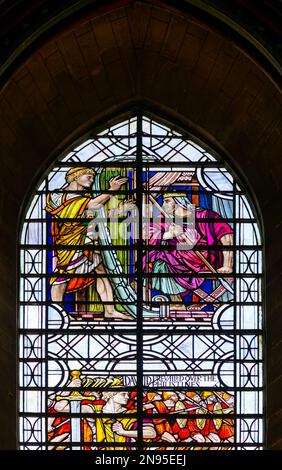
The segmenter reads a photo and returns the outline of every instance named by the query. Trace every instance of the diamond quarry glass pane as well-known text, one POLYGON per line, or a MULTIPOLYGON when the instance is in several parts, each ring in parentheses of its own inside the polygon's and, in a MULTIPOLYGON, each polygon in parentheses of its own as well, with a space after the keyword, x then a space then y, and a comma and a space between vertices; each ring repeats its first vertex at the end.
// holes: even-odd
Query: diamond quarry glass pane
POLYGON ((234 339, 232 336, 228 337, 224 334, 224 338, 214 335, 194 335, 178 335, 180 336, 172 335, 165 338, 156 335, 152 336, 144 336, 143 343, 143 352, 148 356, 157 357, 161 356, 163 361, 166 362, 178 363, 177 365, 178 369, 183 369, 187 365, 188 361, 198 361, 199 365, 203 360, 203 364, 207 365, 209 361, 221 360, 222 357, 226 358, 226 355, 232 356, 234 348, 234 339))
POLYGON ((118 161, 134 161, 136 158, 136 136, 123 138, 121 137, 117 140, 110 136, 111 137, 101 137, 95 141, 91 141, 85 146, 72 153, 71 158, 66 158, 62 161, 78 163, 89 163, 104 162, 113 160, 118 161))
POLYGON ((236 175, 220 157, 185 132, 150 116, 137 114, 90 132, 87 137, 66 150, 39 183, 24 216, 20 235, 19 258, 19 448, 34 450, 153 450, 157 452, 168 450, 243 450, 263 448, 263 307, 262 287, 264 281, 260 227, 252 201, 242 188, 236 175))
POLYGON ((70 359, 74 357, 79 357, 85 359, 90 359, 94 357, 97 361, 101 361, 105 359, 113 359, 118 358, 116 361, 128 358, 130 361, 136 356, 136 337, 127 335, 117 337, 103 334, 98 336, 97 334, 93 335, 89 334, 87 336, 79 334, 75 335, 69 335, 65 333, 64 335, 48 336, 48 351, 51 356, 55 355, 61 358, 70 359))

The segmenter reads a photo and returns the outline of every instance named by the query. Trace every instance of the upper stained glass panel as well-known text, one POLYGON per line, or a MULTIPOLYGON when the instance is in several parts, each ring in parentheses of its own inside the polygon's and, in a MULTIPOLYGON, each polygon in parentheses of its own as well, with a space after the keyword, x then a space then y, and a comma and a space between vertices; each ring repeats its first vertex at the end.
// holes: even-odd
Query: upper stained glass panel
POLYGON ((147 116, 137 115, 95 132, 60 156, 35 190, 22 222, 19 253, 20 278, 19 287, 19 386, 20 448, 42 450, 127 450, 228 450, 261 449, 263 445, 263 309, 262 286, 263 281, 262 244, 259 224, 250 199, 238 178, 221 157, 180 130, 147 116))

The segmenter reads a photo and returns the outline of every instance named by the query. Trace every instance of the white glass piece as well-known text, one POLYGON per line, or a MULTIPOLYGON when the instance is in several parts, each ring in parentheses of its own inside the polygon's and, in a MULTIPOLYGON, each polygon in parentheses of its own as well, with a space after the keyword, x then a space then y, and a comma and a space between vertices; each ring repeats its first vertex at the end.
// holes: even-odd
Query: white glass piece
POLYGON ((44 411, 45 405, 45 392, 41 391, 32 391, 28 390, 30 391, 21 391, 20 394, 20 406, 22 410, 22 412, 29 413, 41 413, 44 411))
POLYGON ((25 305, 20 307, 20 328, 31 329, 37 329, 39 330, 43 328, 45 324, 45 307, 41 305, 25 305))

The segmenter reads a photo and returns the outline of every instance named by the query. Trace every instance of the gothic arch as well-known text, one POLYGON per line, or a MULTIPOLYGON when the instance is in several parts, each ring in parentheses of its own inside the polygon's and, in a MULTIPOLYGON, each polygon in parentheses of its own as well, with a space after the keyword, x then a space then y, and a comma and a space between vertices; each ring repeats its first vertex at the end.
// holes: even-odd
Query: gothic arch
MULTIPOLYGON (((85 403, 91 390, 84 385, 94 383, 96 393, 91 410, 108 411, 107 386, 113 395, 125 392, 127 399, 125 412, 132 412, 133 442, 142 450, 141 411, 152 405, 149 397, 154 393, 166 411, 166 394, 173 393, 181 409, 192 405, 192 413, 176 432, 177 421, 172 425, 173 416, 167 416, 167 426, 180 442, 194 448, 195 423, 193 411, 199 402, 208 415, 197 431, 210 444, 210 436, 217 440, 218 449, 261 449, 264 444, 263 353, 261 346, 263 339, 263 273, 261 229, 252 202, 238 177, 222 157, 196 141, 187 130, 181 130, 140 107, 90 132, 60 156, 36 186, 31 202, 24 211, 20 236, 19 341, 19 378, 20 396, 19 425, 20 449, 40 450, 45 448, 98 450, 103 446, 113 446, 108 433, 85 413, 85 403), (176 234, 170 235, 171 219, 185 232, 185 245, 176 234), (82 413, 84 426, 91 424, 91 433, 82 433, 75 417, 76 412, 82 413), (90 204, 97 197, 106 199, 102 208, 91 209, 90 204), (126 178, 111 196, 113 178, 126 178), (225 418, 221 423, 214 407, 224 408, 225 418), (123 209, 128 199, 134 201, 134 207, 123 209), (64 433, 57 434, 57 427, 64 426, 64 433), (80 176, 88 180, 77 186, 80 176), (188 445, 184 437, 193 439, 188 445), (82 401, 74 400, 77 393, 82 401), (47 438, 47 419, 50 427, 47 438)), ((145 445, 164 446, 156 414, 146 420, 157 435, 145 445)), ((120 451, 131 447, 121 440, 120 451)))

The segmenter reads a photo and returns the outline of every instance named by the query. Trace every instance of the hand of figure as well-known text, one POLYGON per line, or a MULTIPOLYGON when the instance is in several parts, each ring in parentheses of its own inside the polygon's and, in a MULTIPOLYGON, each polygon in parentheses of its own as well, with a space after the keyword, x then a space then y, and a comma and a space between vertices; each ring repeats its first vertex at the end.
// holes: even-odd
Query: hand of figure
POLYGON ((124 429, 121 423, 119 422, 115 422, 112 426, 112 431, 121 436, 124 434, 124 429))
POLYGON ((222 266, 221 268, 217 269, 218 274, 219 273, 224 273, 222 274, 228 273, 232 273, 232 267, 228 266, 222 266))
POLYGON ((123 177, 119 175, 116 176, 110 179, 109 183, 110 187, 110 191, 111 190, 115 191, 120 189, 120 187, 127 183, 128 179, 127 177, 123 177))
POLYGON ((171 223, 168 230, 170 234, 174 237, 176 237, 184 233, 183 228, 181 225, 177 225, 173 223, 171 223))
POLYGON ((128 199, 127 201, 126 199, 122 205, 122 208, 124 212, 126 212, 130 210, 133 210, 136 206, 134 201, 132 200, 134 199, 128 199))

